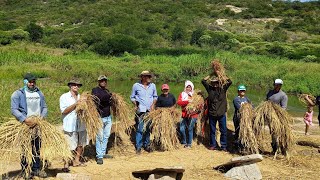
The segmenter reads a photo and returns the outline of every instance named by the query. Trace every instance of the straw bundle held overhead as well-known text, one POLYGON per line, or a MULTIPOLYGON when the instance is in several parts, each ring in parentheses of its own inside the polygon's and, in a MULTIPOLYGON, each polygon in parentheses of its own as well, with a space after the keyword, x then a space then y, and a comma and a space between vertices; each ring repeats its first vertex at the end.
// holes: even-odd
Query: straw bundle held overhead
POLYGON ((92 95, 88 92, 84 92, 81 96, 76 107, 76 112, 81 122, 85 123, 86 127, 87 134, 89 138, 89 139, 94 140, 91 142, 95 142, 96 138, 96 136, 102 128, 103 126, 101 119, 96 107, 96 103, 99 101, 97 97, 93 95, 92 95))
POLYGON ((293 118, 289 115, 287 111, 282 108, 278 105, 270 101, 268 101, 261 103, 256 109, 256 115, 253 127, 256 136, 260 136, 259 139, 263 135, 263 131, 264 125, 268 125, 270 130, 271 135, 275 137, 278 145, 278 151, 280 150, 284 155, 288 155, 294 144, 294 136, 292 130, 290 126, 293 122, 293 118))
MULTIPOLYGON (((218 79, 219 82, 221 86, 225 86, 223 85, 227 84, 227 80, 229 79, 226 74, 224 66, 222 65, 218 59, 214 59, 211 63, 213 71, 213 75, 215 75, 218 79)), ((213 78, 215 77, 211 77, 209 78, 213 78)))
MULTIPOLYGON (((121 142, 119 142, 119 146, 120 144, 123 149, 126 149, 126 147, 131 145, 130 136, 131 132, 131 128, 133 125, 133 120, 132 122, 134 112, 133 110, 120 94, 116 93, 112 93, 112 110, 113 116, 116 120, 117 122, 114 127, 115 127, 116 138, 120 138, 121 142)), ((117 145, 117 142, 114 143, 117 145)))
POLYGON ((171 108, 159 108, 147 114, 144 118, 145 122, 150 122, 151 120, 151 124, 150 126, 152 129, 151 135, 154 137, 154 141, 159 145, 161 150, 170 150, 175 149, 179 146, 179 141, 177 135, 177 123, 179 122, 181 115, 181 111, 173 107, 171 108))
POLYGON ((302 94, 298 95, 298 98, 300 102, 307 106, 314 106, 316 103, 316 97, 312 95, 308 94, 302 94), (309 102, 307 99, 307 98, 310 100, 309 102))
MULTIPOLYGON (((57 159, 61 159, 67 160, 72 159, 72 154, 70 150, 69 151, 69 146, 62 132, 60 131, 54 126, 38 117, 31 117, 36 125, 31 128, 25 124, 20 122, 16 120, 12 120, 1 125, 0 128, 0 159, 5 159, 10 161, 22 158, 24 156, 28 164, 31 164, 35 156, 32 153, 32 146, 34 146, 31 141, 39 137, 41 141, 40 154, 40 158, 43 162, 46 160, 51 161, 57 159)), ((26 173, 31 173, 31 166, 27 166, 26 173)))
POLYGON ((259 153, 259 148, 258 143, 253 130, 252 127, 253 126, 254 114, 252 106, 250 103, 243 103, 245 104, 241 105, 240 112, 240 126, 239 137, 240 143, 244 146, 244 150, 243 151, 247 153, 259 153))

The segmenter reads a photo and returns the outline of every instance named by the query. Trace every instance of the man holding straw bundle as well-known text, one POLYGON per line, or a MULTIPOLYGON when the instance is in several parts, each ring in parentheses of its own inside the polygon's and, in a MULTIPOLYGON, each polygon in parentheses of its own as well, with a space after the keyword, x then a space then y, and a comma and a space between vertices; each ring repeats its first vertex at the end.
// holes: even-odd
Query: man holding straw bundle
MULTIPOLYGON (((280 79, 276 79, 274 82, 274 89, 269 91, 267 94, 267 98, 266 99, 279 105, 281 108, 286 109, 287 107, 288 98, 285 92, 282 91, 281 88, 283 84, 283 81, 280 79)), ((278 148, 278 145, 276 140, 277 136, 276 138, 273 134, 272 137, 272 145, 273 153, 277 153, 276 152, 278 148)))
MULTIPOLYGON (((13 115, 16 119, 32 128, 36 125, 34 121, 29 117, 35 116, 39 116, 43 118, 47 116, 47 107, 44 96, 36 85, 36 78, 32 73, 27 73, 24 77, 24 87, 14 92, 11 97, 11 111, 13 115)), ((25 172, 28 166, 29 166, 26 162, 25 156, 22 157, 21 162, 22 172, 27 180, 33 176, 37 176, 41 178, 46 178, 47 176, 46 172, 40 170, 40 149, 41 139, 37 135, 31 142, 30 146, 32 146, 32 153, 34 158, 31 169, 31 177, 26 177, 27 173, 25 172)))
POLYGON ((92 89, 92 94, 96 96, 98 101, 96 105, 97 105, 97 109, 100 115, 101 119, 103 123, 103 129, 97 134, 96 143, 96 155, 97 161, 96 159, 97 164, 103 164, 103 158, 111 158, 113 157, 107 154, 106 155, 106 151, 108 140, 110 136, 111 131, 112 121, 110 110, 110 108, 112 104, 112 96, 111 92, 107 89, 107 77, 104 75, 100 75, 98 78, 98 87, 92 89))
MULTIPOLYGON (((69 92, 63 94, 60 98, 60 109, 62 114, 63 124, 63 128, 65 136, 70 146, 70 150, 75 152, 75 157, 72 163, 73 167, 82 166, 86 165, 80 162, 80 158, 83 152, 83 148, 87 143, 87 136, 85 124, 80 121, 75 110, 79 102, 80 98, 79 89, 82 85, 79 81, 74 79, 68 82, 69 92)), ((63 170, 65 172, 69 172, 69 162, 65 162, 63 170)))
POLYGON ((152 74, 148 71, 142 71, 140 75, 140 81, 134 84, 132 88, 132 92, 130 98, 135 107, 136 113, 136 153, 140 155, 142 146, 144 147, 144 148, 147 152, 151 152, 150 145, 150 127, 151 121, 147 122, 145 130, 144 129, 144 122, 143 117, 149 112, 153 110, 154 110, 157 99, 158 98, 155 84, 151 82, 152 74))

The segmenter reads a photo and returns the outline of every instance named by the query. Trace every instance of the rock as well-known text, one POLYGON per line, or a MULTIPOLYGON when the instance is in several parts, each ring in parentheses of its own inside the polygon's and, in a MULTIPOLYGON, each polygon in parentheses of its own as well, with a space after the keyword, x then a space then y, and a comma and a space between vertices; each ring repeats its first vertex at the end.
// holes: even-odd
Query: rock
POLYGON ((243 165, 241 166, 235 167, 229 170, 225 175, 225 177, 232 179, 241 180, 251 180, 262 179, 262 176, 258 166, 254 163, 254 164, 243 165))
POLYGON ((161 173, 153 174, 149 175, 148 180, 176 180, 177 174, 176 172, 169 172, 165 173, 161 173))
POLYGON ((178 179, 178 180, 182 179, 183 173, 185 171, 184 168, 183 168, 179 166, 176 166, 172 167, 168 167, 158 168, 146 170, 136 171, 132 172, 132 175, 136 178, 148 180, 153 180, 158 179, 165 180, 178 179))
POLYGON ((56 177, 57 179, 66 180, 91 180, 91 177, 89 175, 83 174, 79 174, 63 173, 58 173, 56 177))
POLYGON ((258 154, 251 154, 253 155, 242 156, 233 158, 228 162, 224 164, 214 167, 214 169, 224 172, 226 172, 230 169, 234 167, 243 165, 244 164, 251 164, 262 161, 263 159, 262 155, 258 154))

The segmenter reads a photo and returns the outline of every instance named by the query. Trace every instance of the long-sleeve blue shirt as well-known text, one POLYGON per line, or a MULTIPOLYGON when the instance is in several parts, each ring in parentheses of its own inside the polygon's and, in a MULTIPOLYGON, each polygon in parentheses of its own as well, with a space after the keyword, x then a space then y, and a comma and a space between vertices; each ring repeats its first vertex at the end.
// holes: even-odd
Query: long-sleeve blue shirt
POLYGON ((130 98, 132 102, 136 101, 138 105, 139 112, 145 112, 150 111, 152 105, 154 100, 157 100, 158 96, 157 97, 157 92, 156 87, 154 83, 149 83, 145 89, 144 85, 140 82, 135 83, 132 88, 132 92, 130 98))

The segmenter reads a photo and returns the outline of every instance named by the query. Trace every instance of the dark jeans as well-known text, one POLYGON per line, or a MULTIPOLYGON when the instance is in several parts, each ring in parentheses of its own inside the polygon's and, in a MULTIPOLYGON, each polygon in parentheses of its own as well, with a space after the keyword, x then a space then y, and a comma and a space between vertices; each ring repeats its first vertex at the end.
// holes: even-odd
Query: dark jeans
MULTIPOLYGON (((33 153, 34 159, 32 161, 32 165, 31 170, 33 171, 40 170, 40 153, 41 141, 39 137, 37 137, 31 141, 32 151, 32 155, 33 153)), ((21 163, 22 171, 24 171, 29 165, 26 161, 26 157, 24 156, 23 155, 21 159, 21 163)))
POLYGON ((216 148, 216 140, 215 136, 216 132, 216 124, 218 120, 220 132, 221 133, 220 138, 221 149, 222 148, 227 148, 227 132, 226 119, 226 115, 218 116, 213 116, 209 115, 210 133, 210 146, 216 148))
POLYGON ((180 125, 181 140, 181 144, 185 144, 190 146, 192 145, 193 135, 193 130, 197 119, 195 118, 181 118, 180 125), (187 139, 186 130, 188 130, 188 137, 187 139))
POLYGON ((240 119, 238 117, 234 117, 233 120, 235 131, 235 137, 234 135, 235 141, 238 141, 239 137, 240 125, 240 119))
POLYGON ((150 130, 151 120, 147 121, 146 124, 147 122, 145 129, 144 128, 144 123, 143 117, 147 114, 145 113, 139 113, 137 118, 136 116, 136 149, 138 150, 142 148, 142 145, 145 149, 146 148, 149 146, 150 142, 150 130))

